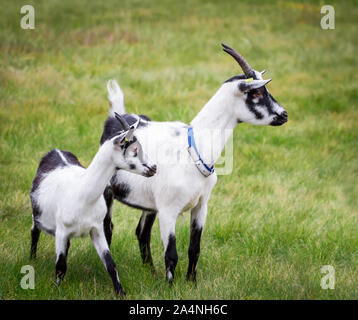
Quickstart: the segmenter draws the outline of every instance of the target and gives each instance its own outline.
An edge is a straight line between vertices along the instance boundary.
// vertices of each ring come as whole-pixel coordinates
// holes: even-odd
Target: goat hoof
[[[121,299],[125,299],[126,297],[126,293],[122,288],[119,292],[119,295]],[[118,296],[118,293],[117,294]]]
[[[59,277],[57,277],[55,283],[57,286],[60,286],[61,282],[61,278]]]
[[[153,276],[156,277],[157,277],[157,273],[155,268],[154,265],[150,265],[150,270]]]
[[[119,294],[120,298],[125,298],[126,294],[124,290],[120,285],[119,287],[115,287],[115,293],[118,297]]]
[[[186,280],[192,282],[196,283],[196,274],[194,273],[188,273],[186,276]]]

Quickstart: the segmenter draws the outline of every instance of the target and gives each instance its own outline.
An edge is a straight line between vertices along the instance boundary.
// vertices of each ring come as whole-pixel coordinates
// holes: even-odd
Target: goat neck
[[[190,124],[193,128],[197,147],[202,158],[209,166],[214,165],[220,156],[224,148],[227,141],[238,123],[233,111],[233,107],[237,102],[234,97],[226,93],[227,88],[223,85],[205,105],[195,118],[191,122]]]
[[[102,145],[99,149],[89,166],[85,171],[85,174],[83,180],[83,188],[84,196],[90,201],[96,201],[103,193],[110,179],[113,175],[116,169],[114,164],[111,158],[112,153],[111,152],[113,147],[111,139]]]

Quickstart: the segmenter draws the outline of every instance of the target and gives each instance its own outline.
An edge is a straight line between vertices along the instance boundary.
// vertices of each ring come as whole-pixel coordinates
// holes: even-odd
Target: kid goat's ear
[[[126,138],[127,132],[122,132],[122,133],[115,137],[114,137],[112,141],[113,141],[113,145],[118,146],[119,146],[125,142],[126,142]]]
[[[251,90],[259,88],[264,86],[273,79],[261,80],[254,80],[251,78],[248,79],[244,80],[239,83],[239,90],[243,92],[247,92]]]

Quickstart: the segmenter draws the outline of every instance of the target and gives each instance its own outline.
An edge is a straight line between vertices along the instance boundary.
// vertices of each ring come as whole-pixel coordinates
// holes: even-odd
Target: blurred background
[[[74,240],[69,254],[67,279],[59,289],[53,284],[55,255],[53,238],[43,234],[40,239],[37,261],[29,262],[31,215],[29,192],[39,161],[44,154],[55,147],[73,152],[86,167],[96,153],[109,106],[106,89],[107,79],[115,78],[123,90],[128,112],[145,114],[157,121],[178,120],[189,123],[225,80],[241,72],[235,61],[221,50],[220,43],[225,42],[242,54],[254,69],[267,71],[264,78],[274,78],[267,88],[289,114],[289,122],[281,127],[257,127],[241,123],[234,132],[234,169],[231,175],[220,177],[211,197],[198,268],[198,282],[196,286],[185,281],[189,235],[189,214],[184,214],[177,222],[177,243],[179,259],[174,286],[170,289],[165,282],[163,250],[157,220],[153,228],[152,243],[153,258],[158,272],[157,279],[142,265],[135,234],[140,212],[115,202],[112,253],[118,267],[120,279],[130,299],[356,299],[358,292],[358,234],[357,229],[358,157],[357,64],[358,12],[356,1],[329,1],[335,10],[335,30],[322,30],[321,23],[323,1],[146,1],[2,1],[0,16],[0,299],[114,299],[111,282],[89,239]],[[36,290],[24,290],[20,288],[21,265],[32,264],[36,272]],[[322,290],[320,268],[331,264],[335,269],[335,290]],[[22,5],[32,5],[35,10],[35,29],[23,30],[20,25]]]

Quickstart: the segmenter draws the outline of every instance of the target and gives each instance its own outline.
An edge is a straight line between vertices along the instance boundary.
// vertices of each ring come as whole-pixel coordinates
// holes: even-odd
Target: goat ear
[[[128,140],[132,140],[134,131],[135,129],[132,125],[129,130],[126,132],[126,136],[125,136]]]
[[[119,146],[125,142],[125,140],[127,132],[124,132],[120,134],[112,139],[113,143],[113,145],[118,146]]]
[[[247,92],[251,90],[259,88],[264,86],[273,79],[261,80],[257,80],[248,79],[241,81],[239,84],[239,90],[243,92]]]

